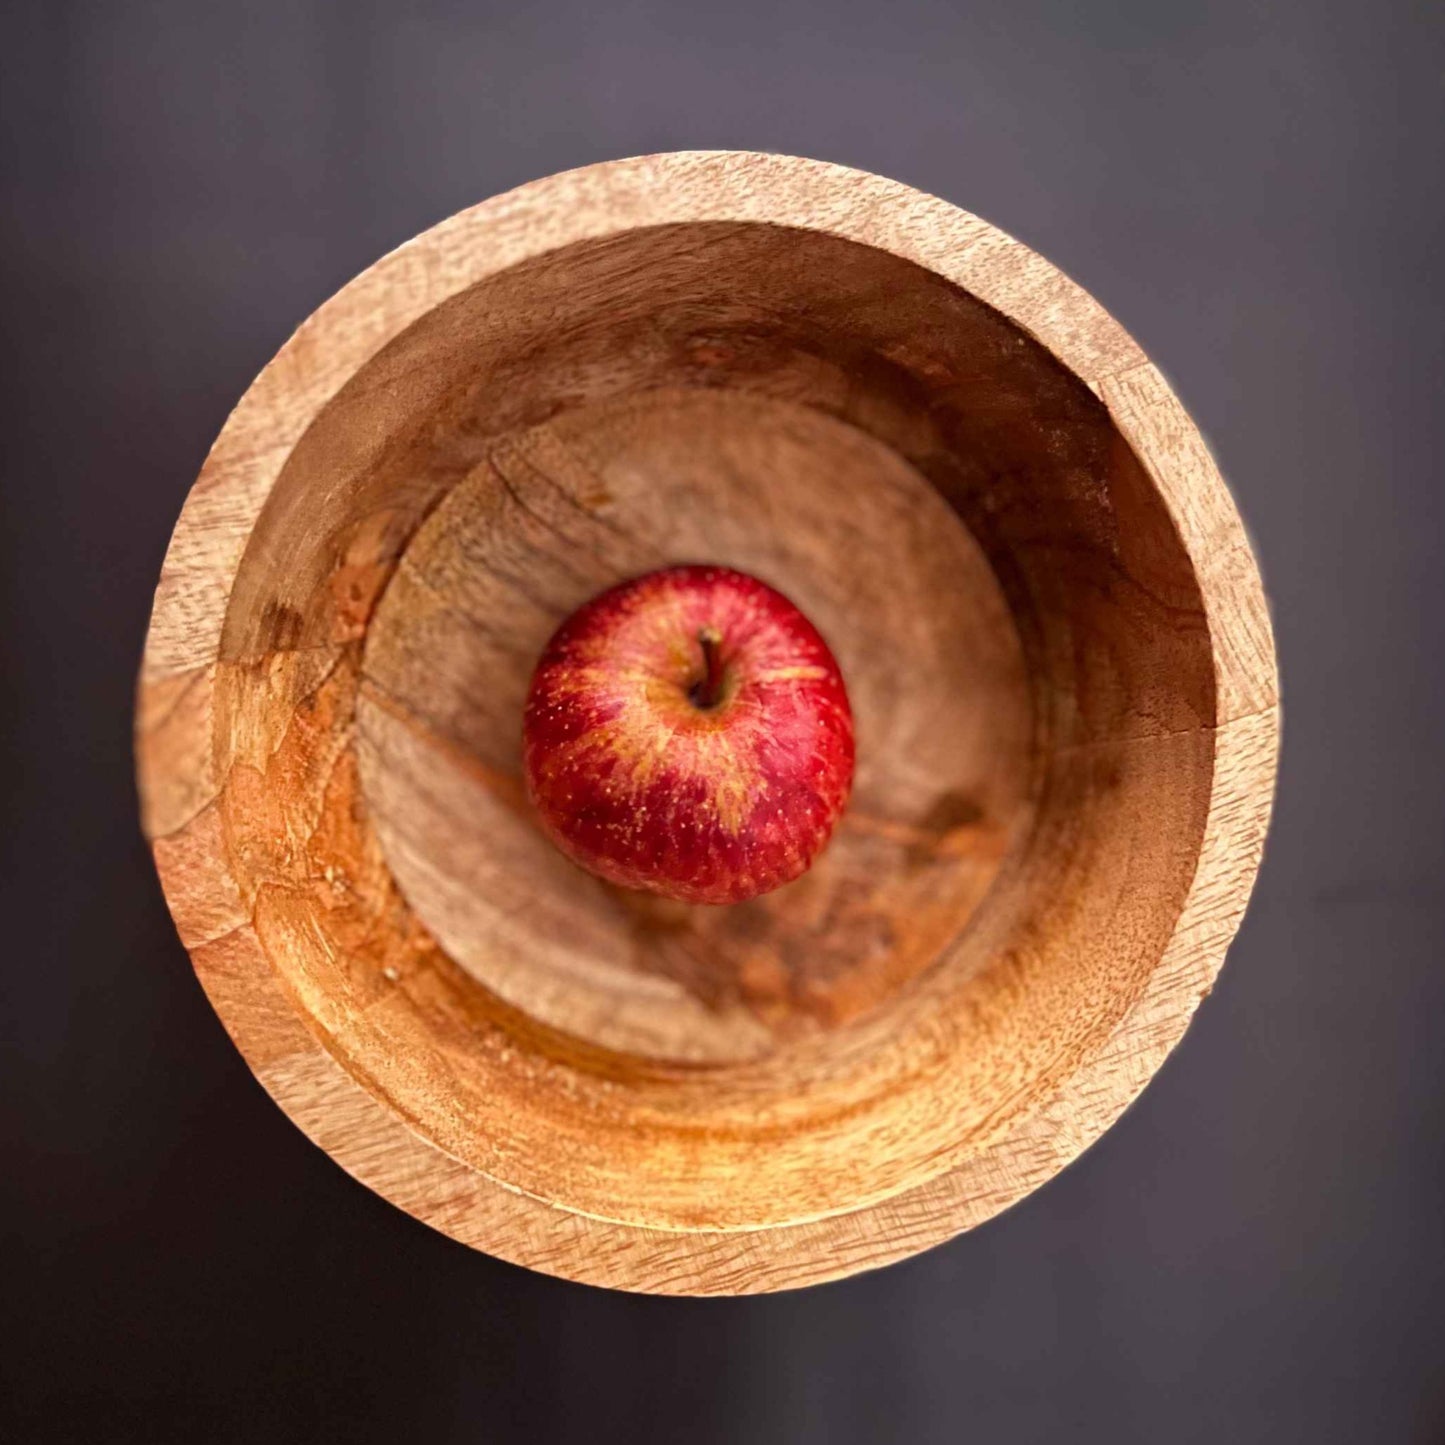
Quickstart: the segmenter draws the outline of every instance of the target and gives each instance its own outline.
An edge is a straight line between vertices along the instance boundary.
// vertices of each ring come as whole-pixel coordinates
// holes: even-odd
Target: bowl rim
[[[1157,368],[1094,298],[1022,243],[950,203],[863,171],[803,158],[748,152],[692,151],[615,160],[553,175],[463,210],[383,257],[316,310],[268,364],[229,416],[181,510],[162,568],[143,656],[137,704],[137,761],[144,825],[176,924],[212,1004],[257,1078],[292,1120],[356,1178],[426,1223],[489,1254],[572,1280],[655,1293],[752,1293],[816,1283],[901,1259],[986,1220],[1051,1178],[1106,1130],[1156,1072],[1212,986],[1254,884],[1273,798],[1280,714],[1274,646],[1265,596],[1246,532],[1207,446]],[[1171,938],[1142,993],[1110,1034],[1041,1108],[951,1172],[883,1201],[826,1218],[765,1228],[675,1231],[594,1218],[524,1193],[457,1160],[410,1128],[346,1072],[292,1007],[241,903],[220,831],[210,746],[212,695],[228,603],[248,538],[288,457],[313,420],[360,367],[435,306],[497,273],[545,253],[643,227],[712,221],[789,225],[861,243],[913,262],[969,291],[1033,337],[1098,396],[1163,499],[1198,578],[1209,630],[1217,696],[1214,767],[1199,863]]]

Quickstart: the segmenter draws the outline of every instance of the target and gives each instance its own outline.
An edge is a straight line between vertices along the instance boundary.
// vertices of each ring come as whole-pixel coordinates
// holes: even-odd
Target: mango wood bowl
[[[184,505],[159,583],[138,698],[138,758],[146,828],[176,923],[215,1008],[261,1083],[308,1136],[371,1188],[456,1240],[573,1280],[655,1292],[740,1293],[805,1285],[904,1257],[981,1222],[1051,1177],[1101,1133],[1150,1079],[1210,989],[1255,877],[1272,793],[1278,716],[1272,634],[1250,545],[1205,445],[1158,371],[1092,299],[1029,249],[957,208],[878,177],[811,161],[754,154],[688,153],[619,161],[545,179],[453,217],[378,262],[307,320],[238,403]],[[860,749],[854,800],[827,854],[803,880],[755,902],[724,909],[658,903],[584,876],[542,840],[520,789],[520,717],[527,680],[547,636],[572,608],[618,579],[675,561],[719,561],[759,575],[791,596],[829,639],[851,687]]]

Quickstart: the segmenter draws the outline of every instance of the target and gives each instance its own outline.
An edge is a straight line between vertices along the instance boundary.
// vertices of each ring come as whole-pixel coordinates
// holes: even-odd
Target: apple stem
[[[701,709],[709,709],[717,705],[721,698],[723,678],[723,669],[721,659],[721,635],[715,627],[707,626],[699,630],[698,639],[703,655],[704,672],[702,678],[690,688],[689,695],[694,704]]]

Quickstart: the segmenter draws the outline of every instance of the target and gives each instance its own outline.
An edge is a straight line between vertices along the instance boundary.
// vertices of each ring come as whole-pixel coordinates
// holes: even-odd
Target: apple
[[[719,565],[671,566],[619,584],[582,605],[553,635],[536,666],[523,719],[526,788],[546,834],[574,863],[615,884],[694,903],[731,904],[758,896],[802,876],[826,844],[850,794],[855,760],[853,718],[839,666],[818,631],[785,596],[752,576]]]

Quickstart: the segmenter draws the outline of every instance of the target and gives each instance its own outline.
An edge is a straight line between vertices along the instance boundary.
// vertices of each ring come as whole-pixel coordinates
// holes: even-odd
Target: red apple
[[[737,903],[769,891],[804,874],[827,841],[849,796],[854,768],[853,718],[838,664],[817,630],[786,597],[752,576],[717,566],[675,566],[622,583],[586,603],[555,632],[536,667],[524,718],[524,764],[528,791],[547,834],[570,859],[610,882],[694,903]]]

